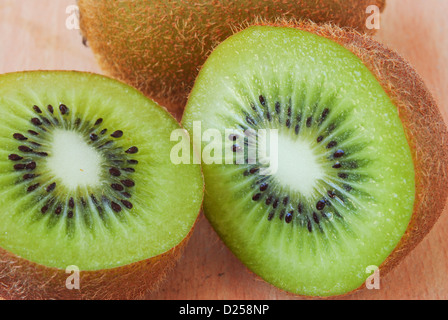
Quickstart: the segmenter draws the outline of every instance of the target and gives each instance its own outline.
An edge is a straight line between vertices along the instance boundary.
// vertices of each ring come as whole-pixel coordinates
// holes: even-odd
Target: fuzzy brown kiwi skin
[[[379,268],[382,277],[386,275],[398,265],[425,237],[431,230],[444,210],[448,194],[448,130],[435,100],[414,68],[397,53],[368,36],[357,31],[328,24],[321,25],[310,22],[281,19],[273,23],[268,21],[261,21],[251,26],[262,26],[295,28],[324,37],[339,44],[355,54],[374,75],[397,108],[411,150],[415,171],[415,180],[416,188],[414,208],[411,220],[405,233],[397,246]],[[357,289],[337,297],[348,296],[364,288],[364,284]]]
[[[366,29],[367,10],[368,5],[377,5],[382,11],[385,6],[385,0],[236,0],[229,1],[211,0],[190,1],[148,0],[151,5],[139,6],[132,0],[117,1],[103,0],[77,0],[80,10],[81,28],[83,35],[96,55],[97,61],[106,73],[135,87],[157,102],[167,107],[177,118],[181,116],[189,94],[199,70],[214,47],[233,34],[234,29],[243,24],[251,24],[261,18],[272,22],[279,18],[308,19],[318,23],[328,22],[370,33],[376,31]]]
[[[181,243],[167,252],[152,258],[125,266],[116,268],[96,271],[80,271],[80,290],[70,290],[66,288],[66,280],[71,274],[59,269],[50,268],[28,261],[0,248],[0,299],[13,300],[107,300],[128,300],[143,299],[147,293],[156,291],[174,268],[181,257],[194,231],[195,225]]]

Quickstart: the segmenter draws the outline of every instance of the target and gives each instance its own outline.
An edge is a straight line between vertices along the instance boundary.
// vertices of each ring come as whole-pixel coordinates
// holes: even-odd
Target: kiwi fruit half
[[[367,36],[335,26],[285,22],[274,25],[253,26],[234,35],[218,46],[202,68],[188,102],[183,120],[184,126],[197,137],[202,133],[203,168],[206,187],[204,210],[207,217],[224,242],[248,268],[271,284],[298,295],[327,297],[346,294],[361,288],[376,265],[382,277],[415,247],[429,231],[443,210],[447,193],[447,130],[436,105],[419,76],[402,58]],[[213,143],[221,136],[223,140],[220,144]]]
[[[81,28],[84,36],[95,53],[102,68],[111,75],[125,81],[141,90],[148,96],[166,107],[176,115],[181,115],[189,93],[200,68],[205,61],[210,51],[218,44],[233,34],[233,29],[242,25],[250,24],[259,19],[273,22],[279,18],[310,19],[315,22],[332,22],[341,26],[355,28],[361,31],[373,32],[366,27],[366,21],[369,15],[365,10],[371,5],[375,5],[382,10],[385,5],[385,0],[235,0],[231,1],[223,0],[122,0],[118,1],[102,0],[78,0],[81,20]]]
[[[199,214],[202,202],[203,184],[202,172],[199,165],[180,166],[172,163],[170,155],[174,142],[170,142],[171,133],[182,128],[170,114],[132,87],[102,76],[80,72],[35,71],[0,75],[0,106],[2,117],[0,125],[0,204],[0,296],[10,299],[81,298],[112,299],[137,298],[157,284],[178,258]],[[79,288],[70,291],[66,286],[67,268],[79,272]]]

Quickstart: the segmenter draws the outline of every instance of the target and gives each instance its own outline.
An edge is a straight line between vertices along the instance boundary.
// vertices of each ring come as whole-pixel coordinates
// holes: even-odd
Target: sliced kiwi
[[[104,270],[113,270],[115,283],[126,274],[136,268],[134,264],[143,261],[149,266],[152,258],[156,259],[182,244],[193,227],[201,207],[203,183],[199,165],[182,166],[174,165],[169,158],[174,142],[170,142],[171,131],[181,129],[177,122],[163,109],[132,88],[117,81],[96,75],[73,72],[47,72],[43,71],[0,75],[0,105],[2,116],[0,123],[0,204],[0,245],[4,259],[0,259],[1,269],[5,278],[12,253],[17,259],[16,264],[35,263],[35,271],[42,267],[54,270],[63,270],[73,265],[86,272],[98,271],[98,277],[104,277]],[[30,282],[36,274],[16,274],[10,270],[10,288]],[[127,283],[121,290],[123,295],[135,285],[142,291],[138,284]],[[65,289],[65,282],[61,282],[59,289],[49,292],[54,294]],[[146,283],[148,279],[142,277],[139,283]],[[113,296],[112,292],[103,292],[108,296]],[[94,292],[98,298],[102,292]],[[128,269],[122,267],[134,265]]]
[[[195,120],[201,122],[202,132],[212,129],[218,129],[227,142],[222,144],[222,154],[230,153],[243,161],[226,164],[224,157],[222,163],[204,165],[206,192],[204,206],[205,214],[222,239],[247,267],[267,281],[284,290],[305,296],[328,296],[345,294],[360,287],[371,274],[371,266],[380,267],[397,247],[406,231],[413,215],[416,196],[416,172],[406,127],[388,93],[360,58],[344,47],[324,37],[295,28],[280,28],[261,26],[249,28],[229,38],[213,52],[201,71],[190,97],[183,120],[185,127],[193,134]],[[259,130],[273,130],[278,133],[278,153],[269,154],[271,144],[263,140]],[[278,157],[278,170],[269,172],[267,162],[261,157],[253,158],[248,150],[267,150],[271,160]],[[326,26],[328,34],[345,40],[346,32]],[[427,136],[426,141],[436,141],[440,136]],[[433,126],[445,127],[438,118]],[[311,24],[308,29],[318,32],[319,28]],[[419,147],[422,154],[429,153],[424,147]],[[209,142],[203,141],[203,151]],[[355,34],[352,38],[365,39]]]

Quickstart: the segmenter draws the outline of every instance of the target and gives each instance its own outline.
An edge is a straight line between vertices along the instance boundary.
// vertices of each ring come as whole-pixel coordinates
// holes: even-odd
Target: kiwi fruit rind
[[[66,71],[36,71],[0,75],[0,106],[2,117],[0,124],[0,204],[0,296],[7,299],[135,299],[154,289],[180,256],[199,214],[202,202],[203,180],[200,165],[174,165],[170,158],[171,149],[177,143],[170,141],[171,133],[176,130],[186,133],[169,113],[135,89],[118,81],[94,74]],[[79,289],[67,290],[66,281],[73,273],[66,273],[68,266],[76,266],[80,273]]]
[[[107,73],[136,87],[148,96],[167,108],[176,115],[181,115],[189,93],[200,68],[205,61],[210,51],[218,44],[233,34],[233,29],[245,24],[251,24],[260,19],[273,22],[277,19],[293,18],[298,19],[309,19],[317,23],[332,22],[341,26],[354,28],[360,31],[374,32],[366,27],[366,21],[369,15],[365,10],[371,5],[376,5],[382,10],[385,6],[385,0],[235,0],[231,1],[219,0],[201,0],[197,1],[183,0],[78,0],[80,11],[82,33],[97,57],[98,62]]]
[[[232,36],[216,48],[202,68],[189,99],[182,122],[191,134],[195,129],[195,122],[200,123],[204,134],[210,129],[217,130],[227,142],[210,149],[210,140],[202,140],[206,193],[204,203],[205,214],[223,241],[248,268],[263,279],[281,289],[302,296],[324,297],[344,295],[362,288],[376,265],[382,278],[409,253],[431,229],[443,210],[447,194],[447,129],[436,104],[419,76],[399,55],[365,35],[335,26],[283,21],[276,24],[263,24],[248,28]],[[272,145],[261,137],[259,129],[276,129],[278,133],[278,170],[269,171],[266,158],[255,156],[249,150],[270,152]]]

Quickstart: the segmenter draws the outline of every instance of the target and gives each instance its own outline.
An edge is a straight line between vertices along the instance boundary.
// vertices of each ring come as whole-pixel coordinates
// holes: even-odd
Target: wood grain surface
[[[66,7],[75,4],[75,0],[0,0],[0,73],[28,70],[45,69],[79,70],[101,73],[89,48],[84,47],[78,30],[71,30],[66,27],[67,14]],[[230,252],[221,242],[204,217],[202,217],[181,261],[157,293],[148,294],[147,299],[299,299],[267,284],[249,272]],[[381,29],[375,37],[391,48],[396,50],[414,65],[439,103],[444,119],[448,121],[448,21],[445,16],[448,11],[448,0],[388,0],[386,11],[382,16]],[[344,298],[347,299],[448,299],[448,216],[445,212],[427,238],[391,273],[382,279],[381,290],[363,290]]]

